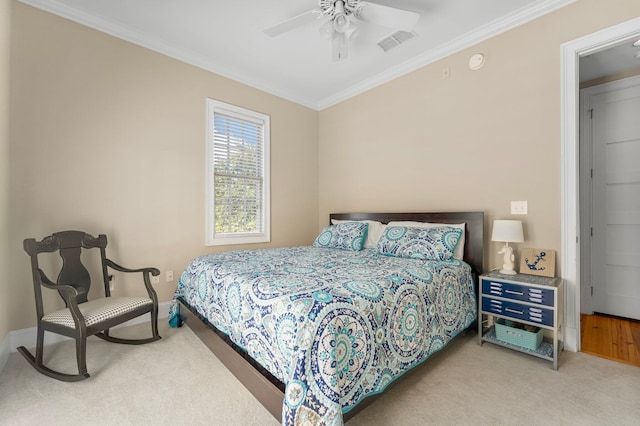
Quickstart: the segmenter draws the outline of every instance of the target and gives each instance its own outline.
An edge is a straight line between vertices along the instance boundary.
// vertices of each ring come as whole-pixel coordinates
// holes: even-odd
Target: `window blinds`
[[[214,115],[213,134],[215,233],[231,234],[240,233],[260,233],[264,231],[264,190],[264,123],[254,118],[228,112],[223,113],[215,111]]]

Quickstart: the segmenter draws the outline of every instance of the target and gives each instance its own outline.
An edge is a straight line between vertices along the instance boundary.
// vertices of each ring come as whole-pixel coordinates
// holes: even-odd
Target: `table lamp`
[[[511,275],[515,275],[513,248],[509,246],[509,242],[524,242],[522,222],[518,220],[494,220],[493,224],[492,241],[505,242],[505,246],[497,253],[503,254],[503,265],[499,273]]]

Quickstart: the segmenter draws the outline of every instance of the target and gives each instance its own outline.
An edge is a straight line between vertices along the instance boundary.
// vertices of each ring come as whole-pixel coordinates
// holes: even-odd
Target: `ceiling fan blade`
[[[360,2],[360,7],[356,16],[359,19],[390,28],[407,31],[411,31],[415,26],[420,18],[420,14],[413,12],[368,2]]]
[[[271,27],[264,30],[267,35],[274,37],[284,33],[292,30],[296,28],[315,21],[319,19],[321,15],[321,11],[318,9],[314,9],[284,21]]]
[[[347,36],[343,33],[335,32],[332,41],[332,47],[333,53],[332,51],[333,61],[335,62],[346,59],[348,56],[348,41]]]

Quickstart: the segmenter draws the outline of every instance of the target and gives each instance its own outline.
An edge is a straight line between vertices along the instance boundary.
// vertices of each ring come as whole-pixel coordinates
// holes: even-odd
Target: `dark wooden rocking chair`
[[[157,276],[160,272],[155,268],[127,269],[106,258],[105,250],[107,243],[107,235],[101,234],[97,238],[80,231],[65,231],[56,233],[38,242],[32,238],[24,240],[24,248],[31,258],[37,318],[37,340],[35,357],[23,346],[17,348],[33,367],[43,374],[64,381],[79,381],[90,377],[86,367],[86,341],[88,336],[94,335],[110,342],[129,344],[145,344],[160,339],[157,326],[158,308],[157,296],[151,284],[149,275]],[[44,331],[51,332],[74,338],[76,342],[76,355],[78,367],[78,375],[62,373],[48,368],[43,364]],[[126,273],[142,273],[144,283],[149,297],[111,297],[110,286],[110,276],[107,268]],[[100,253],[105,297],[87,300],[91,282],[89,273],[81,262],[80,255],[83,248],[87,249],[100,248]],[[117,338],[109,335],[110,328],[147,313],[151,314],[152,338],[134,340]],[[39,267],[37,254],[54,252],[59,251],[63,264],[56,282],[52,282]],[[65,301],[66,308],[50,313],[44,313],[41,286],[56,290]]]

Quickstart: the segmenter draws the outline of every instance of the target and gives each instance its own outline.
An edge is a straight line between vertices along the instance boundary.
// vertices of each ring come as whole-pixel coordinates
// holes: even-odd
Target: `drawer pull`
[[[530,317],[529,320],[537,322],[542,322],[542,318]]]
[[[541,294],[542,292],[542,290],[538,289],[534,289],[530,288],[529,291],[529,292],[534,293],[536,293]]]
[[[514,309],[509,308],[505,308],[505,311],[512,313],[519,314],[519,315],[523,315],[524,313],[523,311],[519,311]]]
[[[500,295],[503,293],[499,290],[497,290],[491,289],[490,292],[491,294]]]
[[[543,314],[539,313],[530,312],[530,317],[540,318],[543,316],[541,315]]]
[[[541,313],[544,312],[540,309],[531,307],[530,310],[532,312]]]
[[[537,303],[542,303],[542,299],[540,298],[529,297],[529,301]]]
[[[511,290],[505,290],[505,293],[521,296],[525,295],[523,294],[525,293],[517,291]]]

